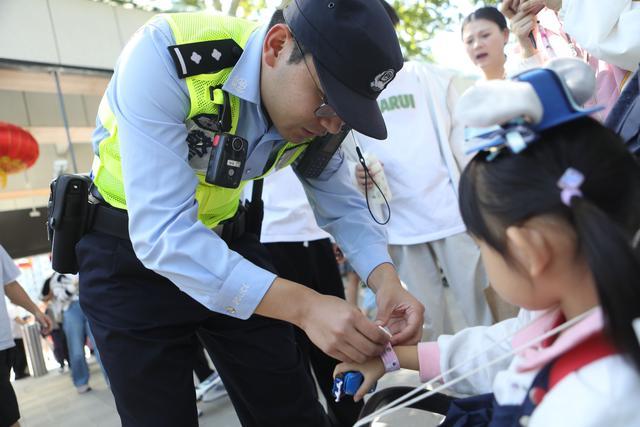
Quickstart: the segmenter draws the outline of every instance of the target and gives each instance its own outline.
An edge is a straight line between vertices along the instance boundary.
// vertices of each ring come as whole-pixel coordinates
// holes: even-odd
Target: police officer
[[[384,138],[387,132],[375,99],[402,66],[402,57],[392,24],[380,4],[369,0],[295,0],[265,28],[240,19],[200,13],[158,15],[139,30],[123,50],[100,106],[95,133],[92,202],[97,203],[93,223],[76,248],[80,270],[81,302],[100,350],[123,425],[197,425],[192,378],[192,338],[196,330],[202,335],[243,425],[329,425],[295,342],[292,324],[300,327],[317,346],[336,359],[361,361],[380,354],[388,340],[384,332],[346,302],[276,276],[267,252],[252,233],[243,232],[249,225],[238,200],[244,184],[295,161],[313,136],[338,132],[344,123],[371,137]],[[334,235],[360,275],[377,294],[379,321],[393,330],[393,344],[418,341],[424,308],[403,289],[388,255],[384,231],[372,225],[364,200],[351,185],[346,165],[338,152],[318,179],[302,179],[321,226]],[[245,138],[247,152],[240,183],[235,189],[212,183],[207,177],[221,132]]]

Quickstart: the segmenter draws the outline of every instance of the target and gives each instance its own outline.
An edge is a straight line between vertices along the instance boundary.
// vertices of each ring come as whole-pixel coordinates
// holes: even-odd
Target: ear
[[[533,280],[534,279],[541,276],[550,262],[551,253],[551,249],[544,235],[539,229],[529,226],[511,226],[506,229],[507,244],[513,256],[526,270]]]
[[[504,44],[506,46],[508,44],[510,31],[508,28],[506,28],[503,30],[503,34]]]
[[[270,28],[266,35],[264,40],[262,53],[263,57],[263,62],[270,67],[274,66],[283,52],[287,42],[288,41],[292,40],[292,35],[287,25],[283,24],[277,24]]]

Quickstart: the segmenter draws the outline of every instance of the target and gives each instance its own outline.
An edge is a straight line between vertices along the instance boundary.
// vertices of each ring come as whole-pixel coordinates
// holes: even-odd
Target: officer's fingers
[[[377,346],[377,350],[381,353],[385,344],[389,342],[389,338],[387,334],[374,323],[372,322],[363,315],[356,319],[355,326],[358,331]]]
[[[351,363],[353,362],[353,359],[350,357],[344,352],[340,350],[334,349],[334,350],[326,352],[329,356],[333,357],[333,358],[342,362]]]
[[[418,342],[420,338],[422,331],[422,321],[420,317],[415,313],[408,313],[406,318],[406,322],[403,328],[398,332],[394,334],[391,341],[392,345],[405,344],[412,344]]]
[[[345,362],[352,363],[364,363],[369,357],[360,350],[360,349],[346,341],[341,348],[341,352],[349,359]]]
[[[357,330],[353,338],[350,339],[350,343],[360,352],[365,356],[365,360],[361,361],[362,362],[373,357],[377,357],[381,352],[383,350],[383,346],[375,343],[365,336],[358,331]]]

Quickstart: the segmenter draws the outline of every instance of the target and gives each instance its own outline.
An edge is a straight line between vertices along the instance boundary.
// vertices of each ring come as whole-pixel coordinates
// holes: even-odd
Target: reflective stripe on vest
[[[257,24],[236,18],[215,15],[200,12],[192,13],[165,14],[161,15],[169,24],[177,44],[183,44],[206,41],[232,39],[244,49],[250,35],[256,29]],[[111,206],[126,210],[126,201],[123,184],[117,122],[105,94],[101,101],[98,112],[98,117],[109,135],[99,143],[98,155],[94,160],[92,168],[95,184],[104,198]],[[198,203],[198,219],[208,227],[213,227],[235,215],[242,191],[248,181],[243,181],[237,189],[230,189],[211,185],[205,182],[205,174],[201,172],[194,172],[199,180],[195,190],[195,197]],[[191,107],[189,114],[185,121],[199,114],[217,114],[217,106],[210,99],[209,88],[223,85],[233,68],[227,68],[213,74],[203,74],[185,78],[189,92]],[[280,149],[272,166],[266,173],[253,179],[259,179],[270,173],[277,164],[279,169],[290,164],[305,150],[306,145],[287,143]],[[235,133],[239,117],[240,101],[236,96],[230,95],[232,126],[230,133]],[[286,158],[281,157],[287,152]]]

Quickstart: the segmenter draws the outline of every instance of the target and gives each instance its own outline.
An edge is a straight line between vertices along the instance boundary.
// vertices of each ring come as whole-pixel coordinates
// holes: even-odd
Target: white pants
[[[481,262],[479,249],[467,233],[460,233],[446,238],[422,244],[408,245],[389,245],[389,251],[400,278],[405,284],[410,292],[425,306],[425,319],[423,329],[423,340],[434,340],[443,333],[453,333],[446,303],[440,267],[446,278],[455,300],[468,326],[491,325],[493,320],[490,309],[485,297],[484,290],[488,285],[488,280],[483,266]]]

